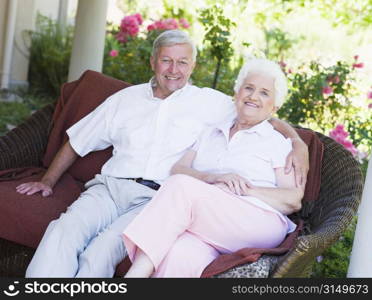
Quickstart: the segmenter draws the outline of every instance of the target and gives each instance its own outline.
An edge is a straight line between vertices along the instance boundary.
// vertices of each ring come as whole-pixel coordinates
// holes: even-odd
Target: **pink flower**
[[[118,41],[122,43],[126,43],[127,41],[127,36],[129,36],[125,33],[121,31],[119,31],[116,36],[115,36]]]
[[[339,124],[331,131],[330,130],[329,136],[337,142],[341,144],[342,145],[355,156],[357,155],[359,151],[357,149],[353,144],[351,141],[346,139],[349,134],[345,129],[344,126],[345,125]]]
[[[362,63],[355,63],[351,66],[354,68],[363,68],[364,66],[364,64]]]
[[[340,79],[338,75],[334,75],[336,76],[331,76],[327,78],[327,80],[329,83],[333,83],[338,84],[340,81]]]
[[[353,145],[351,141],[347,140],[343,140],[341,144],[346,148],[349,149],[353,147]]]
[[[284,69],[287,65],[284,61],[280,60],[282,61],[279,61],[279,64],[282,69]]]
[[[150,31],[157,29],[156,28],[154,24],[151,24],[147,26],[147,30]]]
[[[372,104],[371,102],[368,106],[369,109],[372,109]]]
[[[344,140],[349,134],[345,129],[344,125],[340,124],[338,124],[331,132],[331,136],[337,138],[339,137],[342,140]]]
[[[157,29],[161,30],[166,29],[166,25],[165,24],[162,20],[159,20],[154,23],[155,29]]]
[[[190,25],[186,19],[185,18],[181,18],[180,20],[179,18],[179,22],[182,27],[186,29],[190,27]]]
[[[367,99],[372,99],[372,91],[369,91],[367,94]]]
[[[135,36],[137,35],[139,31],[139,27],[143,22],[142,16],[138,13],[137,13],[133,15],[125,16],[122,20],[120,26],[120,30],[116,37],[118,41],[123,43],[127,42],[128,35],[129,36]]]
[[[109,54],[111,57],[115,57],[118,56],[119,53],[118,50],[113,49],[113,50],[110,51]]]
[[[143,21],[141,14],[137,13],[133,15],[137,20],[138,24],[140,25],[144,22]]]
[[[338,131],[344,131],[345,129],[344,125],[343,124],[339,124],[334,128]]]
[[[324,95],[328,95],[333,93],[333,89],[329,86],[326,86],[322,88],[322,92]]]
[[[166,24],[166,29],[178,29],[179,26],[176,20],[172,18],[170,18],[165,20],[164,19],[165,26]]]
[[[171,18],[168,19],[155,21],[155,22],[149,25],[148,25],[147,29],[148,31],[157,30],[165,30],[178,29],[179,27],[179,25],[175,19]]]
[[[354,58],[355,61],[357,61],[359,57],[359,55],[355,55]]]

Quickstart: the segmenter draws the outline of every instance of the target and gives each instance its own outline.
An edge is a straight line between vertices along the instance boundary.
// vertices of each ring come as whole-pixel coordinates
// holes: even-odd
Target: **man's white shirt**
[[[75,152],[82,157],[92,151],[101,150],[113,146],[113,155],[102,167],[101,174],[119,178],[134,178],[141,177],[145,179],[156,181],[160,183],[168,177],[172,166],[195,142],[203,130],[207,127],[235,117],[236,112],[231,97],[210,88],[200,88],[189,84],[173,93],[165,99],[160,99],[153,96],[151,82],[126,88],[112,95],[93,111],[67,130],[70,143]]]

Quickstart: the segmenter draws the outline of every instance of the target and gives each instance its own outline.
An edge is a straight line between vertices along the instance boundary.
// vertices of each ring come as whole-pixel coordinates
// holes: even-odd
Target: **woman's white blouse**
[[[230,129],[234,122],[226,122],[214,127],[210,127],[205,130],[194,145],[192,149],[198,152],[192,166],[197,170],[204,172],[215,173],[235,173],[247,179],[255,186],[268,187],[277,187],[276,177],[274,169],[285,166],[286,157],[292,149],[291,141],[287,139],[272,127],[273,126],[266,120],[249,129],[237,131],[229,141]],[[285,216],[265,202],[253,197],[240,196],[260,207],[278,213],[288,224],[289,233],[297,226]]]

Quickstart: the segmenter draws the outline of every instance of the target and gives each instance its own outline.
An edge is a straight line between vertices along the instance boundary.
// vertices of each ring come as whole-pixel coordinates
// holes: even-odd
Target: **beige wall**
[[[29,41],[25,32],[34,29],[34,18],[35,0],[22,0],[18,2],[15,33],[11,68],[11,75],[10,80],[11,84],[22,85],[27,83],[27,77],[29,61],[28,59],[29,51],[28,49],[29,45]]]
[[[5,40],[4,42],[5,37],[6,27],[5,29],[6,23],[6,13],[8,9],[8,1],[10,0],[4,0],[0,1],[0,77],[3,72],[3,64],[4,46]]]
[[[53,19],[57,19],[58,15],[59,0],[35,0],[35,14],[36,16],[36,11],[38,11],[43,15]]]

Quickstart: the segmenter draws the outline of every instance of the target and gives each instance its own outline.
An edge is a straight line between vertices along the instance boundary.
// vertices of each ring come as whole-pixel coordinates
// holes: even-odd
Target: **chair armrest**
[[[325,148],[322,166],[321,177],[321,188],[319,197],[314,203],[306,203],[301,211],[301,217],[305,220],[306,228],[304,235],[300,236],[296,242],[295,247],[280,259],[277,265],[272,272],[272,277],[308,277],[316,257],[338,240],[347,227],[351,222],[353,217],[356,213],[361,198],[363,187],[363,177],[359,164],[345,148],[328,137],[318,134]]]
[[[350,223],[355,213],[354,209],[348,208],[350,209],[343,209],[341,213],[336,213],[328,216],[328,219],[319,227],[318,231],[311,234],[300,236],[297,240],[292,250],[291,250],[279,260],[272,273],[271,276],[276,278],[285,277],[309,277],[315,258],[318,256],[338,240],[341,235]],[[349,202],[354,200],[348,199]],[[356,203],[359,199],[355,199]]]
[[[33,166],[40,166],[45,149],[47,144],[49,132],[51,127],[51,122],[54,109],[54,105],[50,104],[39,110],[23,123],[18,126],[9,132],[4,136],[0,137],[0,170],[22,167]]]

